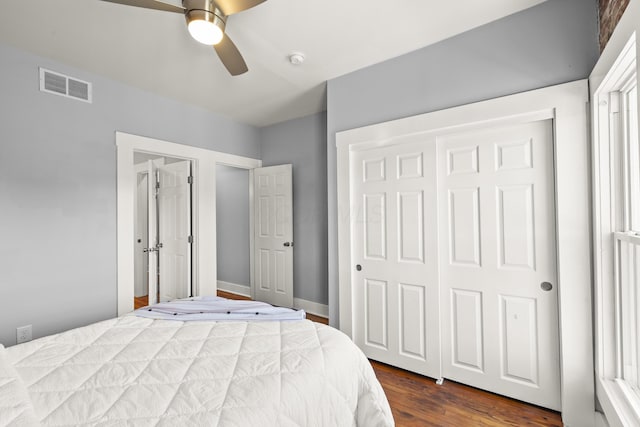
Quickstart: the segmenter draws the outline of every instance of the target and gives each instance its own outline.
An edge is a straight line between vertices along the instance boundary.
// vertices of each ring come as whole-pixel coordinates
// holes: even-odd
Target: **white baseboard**
[[[328,312],[329,314],[328,306],[326,305],[310,301],[298,298],[294,298],[294,307],[298,309],[302,309],[306,311],[305,312],[316,315],[321,317],[328,318]]]
[[[328,318],[329,309],[327,305],[322,304],[298,298],[294,298],[294,308],[301,309],[310,314],[316,315],[321,317]],[[243,296],[247,297],[251,297],[251,287],[223,281],[217,281],[217,288],[220,290]]]
[[[239,295],[247,297],[251,297],[251,287],[243,285],[217,280],[217,288],[220,290],[225,291]]]

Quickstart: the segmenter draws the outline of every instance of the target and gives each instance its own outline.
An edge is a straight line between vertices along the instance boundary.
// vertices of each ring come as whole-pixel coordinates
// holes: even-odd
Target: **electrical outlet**
[[[32,340],[32,325],[25,325],[27,326],[22,326],[17,328],[17,344],[27,342]]]

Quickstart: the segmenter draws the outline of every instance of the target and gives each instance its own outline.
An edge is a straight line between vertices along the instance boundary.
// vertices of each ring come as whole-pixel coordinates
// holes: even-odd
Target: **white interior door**
[[[253,169],[254,180],[255,260],[254,266],[255,270],[255,299],[279,306],[293,307],[293,223],[292,200],[292,164],[282,165]]]
[[[438,137],[440,236],[440,264],[444,377],[556,410],[560,409],[558,314],[557,302],[553,165],[553,135],[552,122],[548,120],[512,126]]]
[[[191,296],[191,168],[190,161],[182,161],[157,167],[157,177],[158,187],[157,191],[159,258],[159,298],[161,302],[179,298],[185,298]]]
[[[439,305],[437,246],[437,210],[434,202],[436,198],[435,145],[434,141],[427,143],[407,144],[356,152],[352,164],[352,200],[354,204],[352,236],[354,264],[352,273],[354,294],[355,341],[368,357],[380,361],[436,378],[440,378]]]

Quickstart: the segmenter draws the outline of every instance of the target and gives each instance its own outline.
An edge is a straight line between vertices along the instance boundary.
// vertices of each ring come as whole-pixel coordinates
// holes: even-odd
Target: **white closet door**
[[[548,120],[519,125],[438,137],[439,210],[440,214],[440,258],[443,349],[443,376],[450,379],[549,408],[560,410],[557,288],[556,283],[553,163],[552,143],[553,135],[552,122]]]
[[[254,176],[255,264],[255,299],[279,306],[288,307],[293,307],[293,227],[292,188],[292,164],[282,165],[253,169]]]
[[[353,338],[368,357],[386,363],[436,378],[440,377],[439,322],[439,301],[437,271],[437,211],[434,202],[436,196],[435,145],[434,141],[356,152],[352,163],[353,219],[353,275],[355,331]]]

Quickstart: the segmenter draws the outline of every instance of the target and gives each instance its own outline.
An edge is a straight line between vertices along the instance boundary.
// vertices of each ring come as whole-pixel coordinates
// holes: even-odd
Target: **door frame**
[[[140,152],[183,159],[192,161],[192,174],[194,178],[192,204],[192,231],[194,238],[192,259],[194,266],[192,276],[194,295],[216,295],[217,283],[216,202],[216,163],[250,170],[263,165],[261,160],[209,150],[116,131],[115,138],[117,149],[117,243],[117,312],[119,317],[133,310],[134,286],[134,189],[136,181],[136,172],[134,162],[134,152]]]
[[[555,219],[557,234],[557,260],[562,418],[566,425],[594,426],[595,420],[594,370],[592,321],[591,210],[590,185],[591,173],[587,115],[588,109],[588,84],[587,79],[564,84],[368,126],[336,133],[337,161],[339,292],[340,329],[351,337],[354,331],[352,275],[352,226],[356,204],[351,199],[351,152],[370,148],[399,144],[434,134],[464,131],[491,126],[513,124],[536,120],[552,119],[554,123]]]

